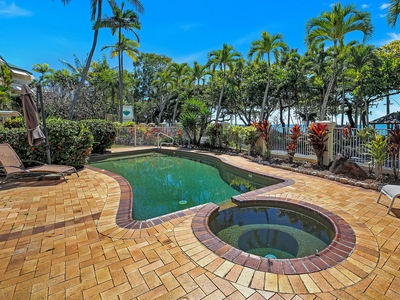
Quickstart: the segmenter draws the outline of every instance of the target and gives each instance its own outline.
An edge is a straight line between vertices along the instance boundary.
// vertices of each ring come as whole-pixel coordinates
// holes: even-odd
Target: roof
[[[371,124],[400,124],[400,112],[398,111],[399,112],[394,112],[376,119],[369,122]]]
[[[20,71],[25,72],[33,76],[33,74],[29,71],[15,65],[7,62],[0,54],[0,58],[10,69]]]

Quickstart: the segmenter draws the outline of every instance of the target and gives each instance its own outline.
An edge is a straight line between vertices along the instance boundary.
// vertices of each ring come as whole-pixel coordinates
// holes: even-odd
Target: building
[[[13,79],[12,88],[13,88],[12,92],[16,94],[19,94],[22,88],[23,84],[28,84],[32,82],[35,78],[32,73],[8,62],[1,56],[0,57],[0,64],[6,64],[10,70]]]

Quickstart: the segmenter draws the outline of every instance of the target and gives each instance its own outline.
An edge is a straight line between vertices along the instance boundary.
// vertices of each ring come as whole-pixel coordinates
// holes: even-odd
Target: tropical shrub
[[[270,148],[271,144],[270,140],[270,136],[271,124],[266,120],[261,121],[261,120],[258,122],[254,122],[253,125],[256,129],[256,130],[258,137],[262,138],[264,141],[266,148],[265,153],[261,153],[265,158],[269,158],[271,153]]]
[[[323,166],[323,156],[325,151],[327,151],[326,146],[326,142],[328,139],[328,130],[326,129],[327,125],[319,123],[315,124],[316,123],[311,123],[307,130],[308,131],[307,138],[308,143],[312,146],[317,157],[317,161],[319,166]]]
[[[376,171],[375,175],[377,179],[382,179],[383,174],[383,170],[382,168],[386,159],[387,155],[386,146],[387,148],[387,141],[388,139],[381,135],[377,134],[375,134],[371,140],[366,144],[367,151],[369,155],[373,158],[373,162],[372,160],[371,163],[375,163]]]
[[[182,107],[182,113],[180,119],[183,129],[190,138],[191,144],[198,145],[201,139],[202,134],[203,134],[207,127],[207,120],[210,114],[209,110],[205,103],[201,101],[194,98],[191,98],[186,100]]]
[[[210,144],[212,148],[216,148],[217,142],[219,142],[220,134],[221,136],[222,127],[220,123],[216,122],[212,124],[209,124],[206,131],[206,132],[209,137],[210,141]]]
[[[258,138],[257,131],[255,127],[253,126],[247,126],[243,128],[244,134],[244,143],[248,145],[249,145],[249,154],[252,155],[254,154],[254,147],[256,142]]]
[[[21,117],[10,117],[12,118],[7,118],[3,123],[2,125],[7,128],[11,129],[12,128],[24,128],[25,126],[24,119]]]
[[[399,160],[400,140],[400,129],[398,124],[396,124],[394,129],[389,129],[388,132],[389,137],[388,138],[388,145],[387,150],[392,159],[393,175],[394,173],[395,179],[398,179],[397,161]]]
[[[294,155],[295,155],[298,142],[298,139],[301,135],[300,126],[299,128],[298,124],[295,124],[290,130],[291,133],[289,142],[288,143],[286,147],[289,159],[289,162],[293,162]]]
[[[83,167],[88,161],[91,152],[93,141],[93,136],[88,128],[78,122],[59,119],[47,119],[47,129],[49,137],[49,143],[52,163],[57,164],[69,165],[78,168]],[[20,128],[14,128],[12,129],[4,128],[0,130],[0,143],[5,142],[9,143],[20,157],[25,160],[34,160],[43,162],[47,162],[46,151],[44,144],[33,147],[28,144],[26,129]]]
[[[90,120],[83,120],[79,122],[85,126],[85,127],[89,129],[92,134],[94,138],[94,142],[92,148],[92,153],[104,153],[105,150],[110,148],[114,144],[117,133],[117,130],[113,122],[108,121],[99,119],[94,119]]]

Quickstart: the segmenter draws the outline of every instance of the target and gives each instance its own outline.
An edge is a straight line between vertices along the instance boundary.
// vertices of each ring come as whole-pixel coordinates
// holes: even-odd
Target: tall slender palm
[[[111,48],[111,58],[118,56],[119,74],[119,101],[120,99],[119,112],[120,122],[123,123],[123,96],[122,98],[123,90],[123,54],[126,53],[133,61],[137,62],[137,57],[139,53],[138,49],[139,45],[136,41],[125,38],[122,34],[119,34],[118,40],[116,44],[111,46],[105,46],[100,50],[104,51],[103,50]]]
[[[364,125],[368,125],[368,114],[369,104],[364,95],[363,94],[363,83],[364,85],[363,70],[367,67],[372,67],[373,59],[372,61],[374,47],[370,45],[359,44],[359,45],[354,46],[349,49],[348,58],[348,66],[355,71],[356,79],[359,85],[358,90],[357,97],[361,97],[364,103],[365,114]],[[357,116],[356,121],[357,123]]]
[[[335,3],[331,12],[324,12],[320,15],[307,21],[306,26],[306,44],[312,48],[326,41],[329,41],[333,43],[334,58],[333,63],[333,72],[324,97],[320,114],[321,121],[326,118],[327,103],[336,77],[336,69],[339,46],[343,45],[346,34],[355,31],[361,31],[364,35],[363,42],[372,36],[373,30],[370,19],[370,13],[361,11],[356,9],[355,5],[342,6],[341,3]]]
[[[117,4],[115,0],[108,0],[112,10],[113,15],[110,17],[106,17],[97,22],[94,26],[94,28],[110,28],[113,35],[118,32],[118,41],[114,48],[118,50],[117,57],[118,55],[119,77],[120,80],[119,85],[119,98],[120,102],[119,117],[121,124],[123,121],[123,117],[122,113],[123,107],[123,52],[124,45],[121,43],[128,41],[122,34],[122,29],[132,32],[136,37],[139,43],[139,38],[137,33],[136,33],[135,29],[140,29],[140,24],[138,15],[132,10],[128,9],[124,10],[125,3],[123,1],[121,4],[121,9]],[[139,46],[136,42],[136,45],[131,44],[131,46],[135,46],[137,47]]]
[[[271,36],[268,32],[264,31],[261,34],[261,39],[253,41],[248,54],[248,58],[252,59],[253,55],[256,54],[254,62],[257,62],[265,58],[263,57],[267,55],[268,70],[267,77],[267,81],[262,103],[260,116],[260,120],[264,120],[264,112],[270,84],[270,77],[271,57],[271,53],[277,54],[280,49],[284,49],[287,47],[283,40],[283,36],[278,33]]]
[[[209,74],[208,67],[207,65],[202,65],[200,64],[196,61],[194,61],[193,65],[194,66],[189,69],[190,77],[190,84],[192,84],[194,82],[197,87],[197,93],[199,93],[199,88],[201,80],[205,79],[205,76]]]
[[[75,93],[73,98],[68,116],[69,119],[72,119],[75,107],[78,99],[79,99],[80,93],[86,80],[87,76],[91,63],[97,44],[98,36],[98,32],[99,28],[93,28],[94,32],[93,40],[91,49],[87,58],[85,67],[82,74],[78,87]],[[101,19],[102,13],[102,0],[90,0],[91,4],[91,20],[93,23],[96,19],[98,23]],[[139,13],[144,13],[144,8],[140,1],[136,0],[128,0],[135,8]],[[61,0],[64,5],[68,5],[71,0]]]
[[[234,49],[234,47],[223,43],[223,48],[219,50],[215,50],[208,53],[208,65],[213,67],[214,72],[217,67],[222,71],[223,79],[222,86],[218,102],[218,105],[216,115],[216,121],[218,121],[221,108],[221,104],[224,90],[226,82],[227,72],[229,70],[233,70],[234,63],[240,59],[241,55],[239,52]]]
[[[179,64],[175,62],[170,65],[168,69],[171,74],[178,96],[177,97],[174,109],[172,121],[172,124],[174,124],[176,119],[179,102],[179,97],[183,81],[185,80],[190,68],[188,64],[187,63],[183,63]]]
[[[400,13],[400,0],[390,0],[390,5],[388,10],[387,19],[388,25],[392,27],[392,28],[396,27],[396,25],[397,19]]]

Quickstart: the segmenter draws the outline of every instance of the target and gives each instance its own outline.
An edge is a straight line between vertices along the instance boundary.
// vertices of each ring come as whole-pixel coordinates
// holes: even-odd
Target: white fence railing
[[[119,145],[132,146],[157,146],[162,143],[171,143],[171,138],[177,145],[181,145],[187,140],[185,134],[180,128],[176,127],[163,127],[141,126],[135,127],[123,127],[119,128],[115,144]]]
[[[139,146],[157,146],[159,141],[158,138],[161,137],[160,143],[170,143],[172,138],[175,144],[180,146],[186,144],[189,139],[181,128],[177,127],[164,127],[139,126],[135,127],[120,127],[116,140],[116,145]],[[333,157],[336,157],[338,154],[347,155],[360,164],[366,165],[370,164],[372,158],[367,154],[366,145],[370,140],[364,139],[359,136],[360,129],[351,129],[351,133],[345,134],[343,128],[335,127],[333,134]],[[272,126],[270,133],[270,145],[272,151],[276,151],[285,152],[291,135],[290,128],[278,126]],[[314,151],[311,145],[307,141],[307,127],[301,127],[301,135],[298,140],[295,157],[297,155],[315,157]],[[391,169],[394,163],[399,163],[399,159],[395,162],[388,156],[384,166]],[[377,129],[377,133],[386,137],[388,134],[388,129]],[[207,141],[207,136],[202,139]]]

